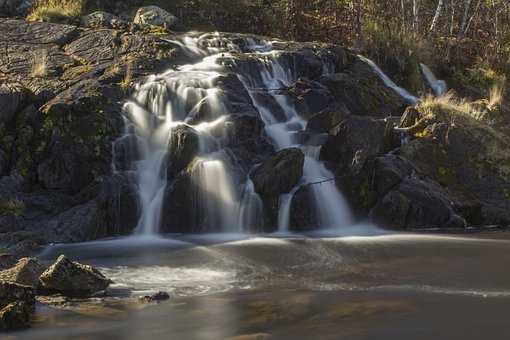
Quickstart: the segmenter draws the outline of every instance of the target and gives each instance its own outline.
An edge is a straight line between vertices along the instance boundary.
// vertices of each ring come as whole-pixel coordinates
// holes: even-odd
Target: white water
[[[428,83],[434,92],[435,96],[439,97],[445,94],[447,90],[447,85],[445,81],[443,80],[437,79],[437,78],[429,67],[424,64],[421,63],[420,66],[423,74]]]
[[[363,56],[358,55],[359,58],[370,66],[379,76],[386,86],[392,89],[402,97],[414,105],[419,102],[419,98],[413,95],[403,88],[399,86],[388,77],[373,61]]]
[[[303,177],[295,188],[281,197],[278,218],[279,231],[285,232],[290,229],[292,201],[296,192],[303,187],[307,190],[310,205],[314,212],[317,228],[337,228],[351,225],[353,221],[346,203],[335,184],[334,175],[319,160],[320,147],[301,146],[297,136],[306,129],[307,122],[300,116],[285,91],[299,79],[294,66],[283,63],[280,58],[281,51],[273,50],[271,42],[246,38],[233,40],[219,34],[191,35],[173,41],[189,56],[199,61],[159,75],[151,76],[144,84],[139,85],[133,98],[125,105],[126,117],[126,134],[136,134],[142,159],[135,164],[139,197],[142,213],[136,230],[138,234],[152,235],[158,232],[167,182],[166,167],[169,137],[174,127],[183,124],[206,108],[212,121],[192,126],[200,135],[200,154],[193,164],[193,181],[201,189],[196,198],[197,214],[202,214],[202,231],[237,232],[251,230],[259,230],[264,220],[263,204],[247,175],[231,170],[231,161],[222,150],[228,101],[222,90],[215,85],[218,78],[229,72],[235,72],[246,89],[265,126],[265,130],[277,151],[291,147],[299,147],[305,155]],[[378,67],[370,60],[360,56],[360,59],[368,63],[387,85],[410,102],[416,103],[419,99],[397,85]],[[247,53],[253,63],[246,70],[231,52]],[[324,60],[323,73],[334,73],[334,65]]]

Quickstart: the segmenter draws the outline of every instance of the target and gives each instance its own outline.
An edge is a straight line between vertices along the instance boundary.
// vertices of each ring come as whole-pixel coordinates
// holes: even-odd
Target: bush
[[[85,0],[36,0],[30,13],[27,18],[30,21],[37,21],[59,23],[74,23],[78,22],[82,14],[85,4]]]

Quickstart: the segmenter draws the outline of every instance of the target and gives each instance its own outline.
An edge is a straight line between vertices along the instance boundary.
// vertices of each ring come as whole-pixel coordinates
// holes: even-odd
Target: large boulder
[[[349,116],[334,128],[330,130],[330,135],[326,143],[321,150],[320,159],[333,164],[336,170],[341,173],[346,171],[352,166],[360,168],[368,158],[391,150],[393,145],[392,140],[393,128],[396,122],[391,120],[371,117]]]
[[[112,281],[106,278],[103,274],[93,267],[88,265],[84,265],[70,260],[63,255],[61,255],[52,266],[42,273],[40,280],[44,288],[51,292],[55,292],[70,296],[88,296],[92,294],[106,289]]]
[[[168,146],[167,163],[167,174],[168,178],[172,178],[175,176],[191,163],[199,150],[199,140],[200,138],[197,131],[193,128],[187,125],[179,125],[171,130]]]
[[[134,23],[143,26],[148,26],[146,25],[163,27],[163,28],[171,30],[182,30],[182,27],[180,21],[177,17],[161,8],[156,6],[146,6],[138,9],[133,20]]]
[[[67,43],[77,35],[78,31],[77,27],[69,25],[56,24],[52,23],[32,22],[8,18],[0,18],[0,41],[20,43],[37,44],[51,45],[50,44],[61,46]]]
[[[337,102],[343,104],[353,115],[370,116],[377,116],[383,118],[390,116],[400,116],[407,106],[407,102],[391,88],[387,87],[375,72],[365,63],[358,60],[346,69],[339,73],[324,75],[319,81],[328,88]]]
[[[265,197],[277,197],[282,194],[289,193],[297,184],[303,175],[304,155],[300,149],[296,148],[290,148],[282,150],[264,162],[253,171],[250,175],[255,187],[256,192]]]
[[[35,298],[33,289],[31,287],[25,286],[10,282],[0,281],[0,330],[15,330],[29,327],[31,319],[35,311]]]
[[[14,267],[1,271],[0,272],[0,281],[6,281],[32,287],[37,288],[39,284],[39,277],[45,269],[36,259],[32,258],[21,258]]]

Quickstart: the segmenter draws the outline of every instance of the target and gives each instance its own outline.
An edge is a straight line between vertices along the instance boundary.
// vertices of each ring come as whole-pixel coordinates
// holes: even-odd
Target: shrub
[[[84,9],[85,4],[85,0],[36,0],[30,13],[27,18],[30,21],[36,21],[60,23],[74,23],[78,21]]]

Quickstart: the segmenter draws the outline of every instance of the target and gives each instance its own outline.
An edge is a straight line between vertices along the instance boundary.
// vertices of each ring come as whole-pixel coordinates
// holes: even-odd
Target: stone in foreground
[[[61,255],[54,264],[47,269],[39,278],[44,288],[51,292],[56,292],[68,296],[89,296],[95,293],[106,289],[112,281],[108,279],[96,269],[91,266],[78,263],[70,260],[63,255]]]
[[[43,273],[45,268],[35,259],[31,258],[21,258],[14,267],[4,270],[0,272],[0,280],[6,281],[32,287],[37,288],[39,284],[39,276]]]
[[[33,289],[30,287],[4,281],[0,281],[0,330],[12,330],[21,329],[29,327],[32,316],[35,311],[35,299]]]

